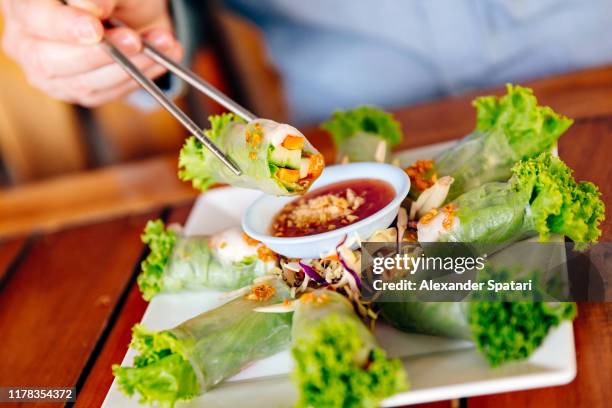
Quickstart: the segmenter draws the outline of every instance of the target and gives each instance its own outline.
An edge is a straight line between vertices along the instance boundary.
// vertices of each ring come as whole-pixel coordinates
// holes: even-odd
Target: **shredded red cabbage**
[[[320,284],[326,287],[329,283],[322,277],[310,266],[299,261],[299,265],[300,265],[302,269],[309,278]]]

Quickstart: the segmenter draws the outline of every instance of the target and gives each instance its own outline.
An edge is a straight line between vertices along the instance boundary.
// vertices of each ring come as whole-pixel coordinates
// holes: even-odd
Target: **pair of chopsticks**
[[[208,138],[204,134],[202,129],[170,99],[164,93],[152,80],[147,77],[116,47],[104,37],[100,45],[111,57],[119,65],[146,91],[165,109],[171,114],[213,154],[229,169],[239,177],[242,173],[241,169]],[[255,115],[240,105],[189,69],[173,61],[147,42],[143,40],[144,54],[206,95],[237,115],[248,121],[256,119]],[[107,27],[116,27],[124,25],[116,20],[104,22]],[[60,0],[63,4],[67,4],[67,0]]]

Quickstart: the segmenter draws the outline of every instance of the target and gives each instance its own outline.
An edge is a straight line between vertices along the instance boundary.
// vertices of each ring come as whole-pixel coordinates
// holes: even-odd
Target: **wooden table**
[[[0,234],[6,236],[0,243],[0,386],[77,386],[78,392],[77,407],[100,406],[112,380],[110,365],[121,361],[130,339],[130,327],[141,319],[146,306],[134,284],[145,250],[138,237],[148,219],[161,217],[170,222],[185,222],[196,194],[175,178],[175,158],[164,157],[140,163],[121,166],[0,192]],[[575,124],[560,141],[560,156],[573,168],[578,179],[591,180],[599,185],[609,206],[612,201],[612,71],[610,67],[530,82],[541,102],[575,119]],[[578,373],[573,383],[564,386],[464,399],[460,403],[448,401],[424,405],[430,407],[469,406],[598,407],[609,406],[612,395],[612,303],[602,304],[581,304],[575,326]],[[473,128],[474,114],[470,102],[474,95],[465,95],[398,111],[398,115],[407,134],[402,149],[461,137]],[[334,157],[329,138],[314,128],[306,133],[330,160]],[[612,218],[608,210],[603,240],[612,241]]]

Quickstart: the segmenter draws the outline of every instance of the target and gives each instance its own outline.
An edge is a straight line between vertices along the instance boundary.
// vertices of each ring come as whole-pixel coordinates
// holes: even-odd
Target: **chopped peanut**
[[[405,171],[410,178],[412,182],[417,189],[421,191],[425,190],[430,187],[435,183],[437,179],[437,175],[435,172],[426,178],[427,173],[433,169],[433,160],[417,160],[413,165],[405,169]]]
[[[288,134],[282,143],[282,146],[290,150],[301,150],[304,146],[304,138],[299,136],[289,135]]]
[[[242,234],[243,240],[250,246],[256,246],[260,244],[260,241],[254,239],[244,232]]]
[[[310,157],[310,164],[308,174],[314,178],[315,179],[319,177],[322,172],[325,165],[323,156],[320,154],[316,154],[311,156]]]
[[[299,180],[299,170],[294,170],[290,169],[280,168],[277,173],[277,177],[282,180],[284,181],[291,182],[298,182]]]
[[[352,189],[348,188],[344,194],[340,193],[330,193],[310,198],[303,198],[287,205],[283,209],[277,217],[273,226],[273,231],[282,233],[287,228],[291,228],[295,226],[299,229],[304,230],[316,229],[320,227],[324,227],[328,230],[332,230],[336,228],[335,222],[341,222],[347,219],[346,225],[355,221],[359,218],[353,214],[365,203],[365,198],[354,193]]]
[[[247,300],[265,301],[271,298],[276,292],[275,288],[269,284],[261,284],[255,286],[251,288],[251,292],[246,297]]]
[[[257,250],[257,255],[259,259],[265,262],[269,261],[273,261],[277,259],[278,257],[276,253],[266,246],[262,244]]]
[[[448,214],[452,214],[455,212],[457,207],[456,206],[454,203],[450,203],[446,205],[442,209],[444,213]]]
[[[420,218],[419,223],[420,223],[424,225],[428,224],[433,218],[434,217],[438,214],[438,210],[435,208],[431,210],[422,217]]]
[[[311,292],[303,295],[298,299],[303,303],[309,303],[324,304],[328,302],[329,301],[329,297],[324,293],[318,294],[318,295],[313,292]]]
[[[450,203],[445,206],[444,206],[442,210],[445,213],[445,217],[442,223],[443,227],[447,230],[448,230],[452,227],[454,220],[456,209],[456,205],[452,203]]]

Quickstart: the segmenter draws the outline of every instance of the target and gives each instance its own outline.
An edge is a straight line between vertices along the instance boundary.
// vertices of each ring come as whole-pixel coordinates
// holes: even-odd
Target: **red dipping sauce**
[[[364,178],[344,181],[332,184],[316,189],[289,203],[274,217],[271,227],[271,234],[278,237],[299,237],[318,234],[344,227],[362,220],[374,214],[386,206],[394,199],[396,194],[393,186],[383,180]]]

